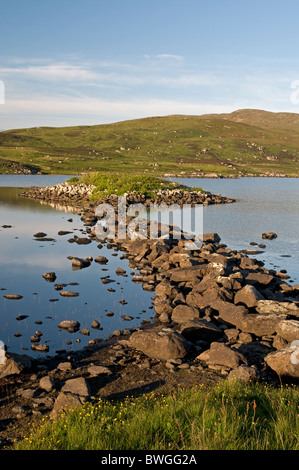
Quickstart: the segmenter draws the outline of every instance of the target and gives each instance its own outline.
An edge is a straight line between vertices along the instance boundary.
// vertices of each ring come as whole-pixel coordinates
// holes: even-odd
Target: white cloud
[[[53,63],[55,64],[41,65],[31,65],[24,67],[4,67],[0,68],[0,75],[20,76],[25,78],[29,78],[37,80],[86,80],[95,79],[97,75],[96,73],[85,68],[81,66],[64,63]]]
[[[171,60],[180,61],[184,60],[184,57],[180,55],[166,54],[159,54],[156,56],[158,59],[162,59]]]

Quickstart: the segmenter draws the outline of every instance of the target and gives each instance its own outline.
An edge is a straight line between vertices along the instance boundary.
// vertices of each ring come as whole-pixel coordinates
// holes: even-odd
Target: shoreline
[[[136,387],[136,393],[144,393],[152,387],[153,379],[160,384],[156,389],[177,387],[179,383],[186,386],[235,378],[245,382],[250,380],[267,381],[278,384],[282,381],[295,381],[299,379],[298,367],[292,363],[292,342],[299,339],[299,286],[290,286],[287,282],[288,276],[282,272],[265,269],[262,262],[250,258],[244,253],[229,249],[222,243],[218,234],[204,234],[203,247],[194,251],[186,250],[182,239],[130,240],[116,240],[111,243],[119,250],[125,253],[130,263],[140,273],[133,282],[140,282],[145,288],[153,291],[153,305],[155,312],[155,319],[131,330],[115,331],[112,336],[77,351],[38,358],[29,358],[25,355],[8,354],[12,373],[0,377],[0,383],[14,391],[10,394],[6,418],[27,426],[27,421],[34,416],[38,419],[46,413],[57,415],[61,406],[68,407],[75,397],[83,401],[97,396],[120,397]],[[81,201],[78,206],[83,224],[91,229],[89,235],[92,241],[100,242],[95,233],[96,218],[94,210],[98,202]],[[74,379],[89,386],[91,391],[85,396],[80,388],[62,389]],[[0,432],[0,445],[7,442],[8,434]],[[48,390],[42,383],[48,382]]]

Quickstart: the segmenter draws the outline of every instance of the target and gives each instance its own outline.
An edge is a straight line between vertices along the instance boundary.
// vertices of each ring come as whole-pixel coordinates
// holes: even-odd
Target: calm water
[[[85,237],[80,216],[71,212],[71,208],[65,209],[18,197],[20,190],[17,186],[23,187],[49,185],[65,181],[69,176],[50,177],[12,176],[0,175],[0,289],[6,289],[0,291],[0,338],[8,347],[8,351],[31,355],[36,357],[40,354],[31,350],[30,337],[39,329],[43,334],[40,343],[47,343],[50,349],[49,354],[54,354],[58,349],[74,350],[81,348],[94,338],[105,338],[115,330],[139,325],[144,318],[150,319],[153,311],[149,309],[153,293],[143,290],[141,284],[136,284],[131,281],[132,273],[128,260],[120,258],[122,254],[106,247],[99,249],[96,242],[86,245],[78,245],[67,241],[74,235]],[[95,257],[102,255],[109,258],[109,264],[103,265],[93,262],[90,267],[77,271],[72,270],[71,261],[66,258],[70,255],[85,258],[89,256]],[[90,336],[60,330],[57,326],[64,319],[80,321],[81,328],[87,327],[90,331]],[[80,296],[72,298],[63,298],[53,285],[57,283],[69,284],[63,289],[78,292]],[[56,241],[38,241],[32,236],[39,231],[45,232],[48,238],[52,238]],[[41,275],[47,272],[55,272],[57,277],[54,283],[47,282]],[[20,300],[9,300],[4,298],[4,294],[18,294],[24,297]],[[115,275],[116,267],[121,267],[127,271],[127,277]],[[95,330],[90,327],[92,320],[99,321],[103,330]],[[108,276],[115,282],[103,284],[101,278]],[[58,236],[60,230],[71,231],[70,235]],[[123,320],[122,315],[128,315],[134,317],[132,321]],[[15,318],[25,314],[27,318],[20,321]],[[107,317],[107,312],[114,312],[114,317]],[[107,288],[113,288],[116,292],[109,292]],[[14,337],[15,333],[21,333],[21,337]],[[125,305],[119,304],[122,299],[126,301]],[[12,225],[3,229],[2,225]],[[66,341],[73,341],[69,346]],[[4,187],[8,184],[15,187]],[[34,323],[42,320],[42,324]],[[53,303],[50,299],[57,299]]]
[[[233,249],[241,250],[246,249],[260,249],[256,246],[251,246],[249,242],[264,243],[266,247],[263,253],[253,256],[265,262],[265,266],[269,269],[286,269],[294,282],[299,284],[299,178],[252,178],[230,179],[192,179],[172,178],[172,180],[191,186],[200,187],[215,194],[221,194],[236,199],[237,203],[204,207],[203,212],[203,228],[205,233],[216,232],[221,236],[221,241]],[[277,233],[278,238],[271,240],[262,240],[262,233],[270,231]]]
[[[74,235],[85,236],[79,215],[73,213],[72,209],[46,204],[18,197],[21,187],[53,185],[66,180],[70,176],[16,176],[0,175],[0,290],[0,330],[0,338],[8,347],[9,351],[36,356],[40,354],[31,350],[30,337],[38,330],[43,331],[41,342],[49,344],[49,355],[60,349],[75,350],[87,345],[90,339],[105,338],[115,330],[139,326],[143,318],[151,319],[154,313],[151,307],[153,292],[143,291],[141,284],[134,284],[131,280],[133,272],[127,259],[120,259],[122,253],[104,247],[99,249],[96,242],[80,246],[67,240]],[[193,179],[176,179],[177,181],[238,199],[234,204],[204,207],[203,214],[204,232],[217,232],[230,248],[240,250],[251,248],[250,242],[265,243],[266,247],[263,253],[253,256],[264,261],[267,268],[287,269],[292,281],[299,284],[299,202],[299,179],[253,178],[244,178],[239,180]],[[90,267],[73,272],[68,255],[82,257],[104,255],[110,260],[105,266],[93,262]],[[56,326],[64,319],[80,321],[81,328],[87,327],[90,331],[90,336],[62,331]],[[55,283],[69,284],[65,289],[78,292],[80,296],[73,298],[63,298],[54,287]],[[37,241],[32,235],[41,230],[56,241]],[[46,282],[41,274],[54,271],[58,277],[54,283]],[[261,234],[272,230],[279,235],[275,240],[262,240]],[[4,298],[4,294],[18,294],[24,297],[20,300],[9,300]],[[115,275],[115,269],[120,266],[127,271],[127,277]],[[98,320],[103,330],[95,330],[90,327],[92,320]],[[109,275],[114,282],[103,284],[101,278]],[[58,236],[60,230],[71,231],[70,235]],[[133,321],[125,321],[121,315],[133,316]],[[17,320],[18,315],[27,315],[25,319]],[[107,313],[112,311],[115,315],[108,318]],[[119,302],[123,299],[127,301],[124,306]],[[109,292],[108,288],[113,288],[116,292]],[[21,337],[15,337],[15,333],[20,333]],[[12,227],[3,228],[4,224]]]

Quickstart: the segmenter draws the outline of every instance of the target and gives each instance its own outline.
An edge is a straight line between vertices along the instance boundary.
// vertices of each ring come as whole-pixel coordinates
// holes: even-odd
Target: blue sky
[[[40,126],[65,126],[98,124],[151,116],[175,114],[198,114],[229,112],[242,108],[264,109],[270,111],[299,112],[299,93],[298,30],[299,2],[295,0],[144,0],[11,0],[1,4],[0,56],[0,129]]]

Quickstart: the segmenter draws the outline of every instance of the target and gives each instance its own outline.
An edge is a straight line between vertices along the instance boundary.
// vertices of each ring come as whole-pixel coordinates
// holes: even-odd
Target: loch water
[[[140,284],[132,282],[133,271],[127,259],[122,258],[123,253],[110,248],[104,243],[101,249],[95,241],[87,245],[79,245],[67,241],[75,236],[86,237],[83,223],[71,207],[65,207],[58,204],[47,204],[20,197],[21,188],[33,186],[48,186],[66,181],[71,175],[40,175],[36,176],[0,175],[0,340],[5,343],[9,351],[36,357],[41,354],[31,350],[30,338],[38,330],[43,333],[40,342],[49,345],[49,355],[54,355],[57,350],[74,351],[86,346],[90,340],[98,338],[104,339],[114,331],[139,326],[144,319],[152,320],[154,316],[152,305],[153,292],[145,291]],[[238,250],[255,249],[262,252],[252,256],[263,261],[268,269],[285,269],[290,276],[290,283],[299,283],[299,180],[295,178],[190,179],[171,178],[181,183],[203,188],[207,191],[236,199],[236,203],[213,206],[204,206],[203,211],[203,229],[205,233],[216,232],[221,236],[221,241],[230,248]],[[100,255],[107,257],[109,261],[106,266],[93,262],[89,268],[73,270],[68,256],[86,257],[91,256],[95,258]],[[73,333],[59,329],[58,324],[63,320],[77,320],[81,328],[88,328],[91,334],[87,337],[79,332]],[[54,287],[55,283],[66,283],[65,290],[77,292],[78,297],[64,298]],[[41,275],[48,272],[55,272],[57,277],[54,283],[48,282]],[[277,238],[273,240],[262,240],[262,232],[277,232]],[[36,239],[33,234],[43,231],[51,241]],[[5,299],[5,294],[17,294],[23,297],[19,300]],[[117,266],[125,269],[127,274],[120,276],[115,273]],[[92,320],[98,320],[101,330],[91,328]],[[263,242],[267,247],[261,251],[258,245]],[[69,231],[68,235],[58,235],[58,231]],[[104,277],[111,279],[109,284],[102,283]],[[131,320],[125,320],[122,316],[130,316]]]

